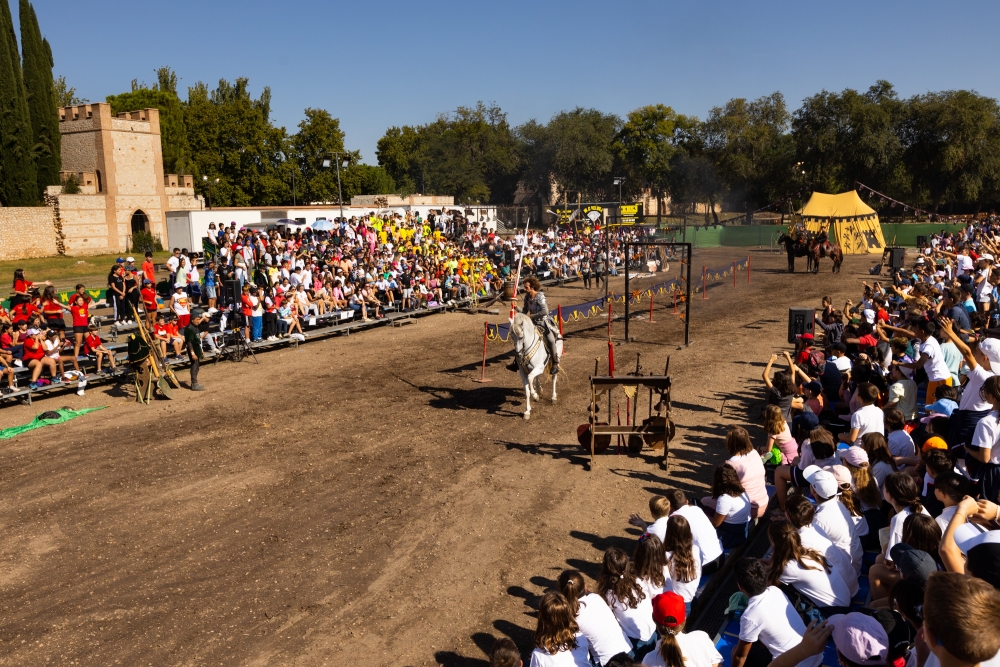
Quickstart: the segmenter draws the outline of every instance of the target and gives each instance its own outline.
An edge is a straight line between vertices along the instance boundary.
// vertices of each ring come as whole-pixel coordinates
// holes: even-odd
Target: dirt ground
[[[601,317],[569,324],[558,403],[535,402],[531,421],[521,419],[524,398],[515,375],[505,369],[511,344],[489,343],[488,385],[474,383],[482,356],[483,315],[450,314],[259,355],[260,364],[222,362],[204,367],[200,378],[210,391],[143,406],[109,389],[95,389],[0,410],[0,428],[27,422],[46,408],[107,405],[107,409],[0,443],[0,513],[4,538],[0,550],[0,665],[482,665],[495,638],[509,635],[529,658],[537,598],[566,567],[594,576],[604,548],[634,539],[626,520],[630,512],[645,512],[649,495],[672,486],[696,495],[705,489],[712,467],[723,458],[722,436],[729,425],[755,420],[762,392],[759,376],[769,354],[784,348],[788,306],[818,305],[821,295],[856,299],[873,258],[848,256],[842,274],[833,276],[825,259],[820,275],[785,275],[783,255],[754,250],[752,283],[713,282],[707,300],[692,301],[691,346],[680,350],[682,323],[658,303],[653,324],[636,320],[631,329],[638,342],[616,348],[618,371],[633,369],[638,352],[645,371],[660,370],[670,354],[676,434],[667,473],[651,455],[604,454],[593,469],[575,441],[576,426],[586,421],[590,374],[598,356],[604,373],[607,348],[605,322]],[[722,266],[747,254],[738,249],[697,250],[694,265]],[[575,284],[549,291],[549,304],[583,302],[598,295]],[[623,324],[616,321],[612,333],[620,342]]]

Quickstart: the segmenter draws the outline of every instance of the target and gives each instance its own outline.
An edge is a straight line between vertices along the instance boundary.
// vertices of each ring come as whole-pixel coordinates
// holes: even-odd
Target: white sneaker
[[[23,362],[19,359],[14,359],[13,362],[15,366],[19,367],[23,367]]]
[[[78,396],[84,396],[85,394],[85,393],[84,389],[78,389],[78,391],[76,392]]]

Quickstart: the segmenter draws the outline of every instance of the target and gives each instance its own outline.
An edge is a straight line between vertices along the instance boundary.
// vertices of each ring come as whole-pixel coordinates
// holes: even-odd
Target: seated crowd
[[[849,301],[838,311],[826,297],[816,315],[816,332],[799,335],[795,351],[783,353],[787,367],[772,373],[778,355],[772,355],[763,372],[768,402],[762,414],[763,436],[755,443],[747,428],[731,427],[724,441],[728,459],[714,470],[711,494],[694,502],[674,488],[650,499],[650,523],[633,514],[629,522],[645,530],[630,556],[617,547],[606,550],[594,592],[589,590],[580,572],[566,569],[541,600],[530,665],[716,667],[819,665],[917,667],[1000,664],[1000,433],[1000,338],[990,321],[997,315],[999,275],[991,253],[1000,246],[988,225],[934,236],[912,269],[896,272],[890,284],[866,284],[858,306]],[[729,601],[738,637],[717,642],[701,631],[686,632],[685,623],[703,581],[728,561],[740,594]],[[735,557],[758,521],[770,545],[763,558]],[[522,660],[510,639],[500,639],[491,656],[492,667],[516,667]]]
[[[607,254],[601,227],[524,232],[505,238],[454,215],[374,214],[333,221],[332,231],[286,228],[264,230],[209,224],[208,251],[201,263],[186,249],[175,248],[166,262],[169,278],[158,281],[151,252],[138,267],[133,257],[119,258],[107,274],[107,303],[112,309],[111,321],[120,327],[142,319],[164,356],[183,354],[185,330],[199,306],[208,314],[198,325],[206,348],[215,347],[209,328],[240,330],[250,342],[303,336],[304,328],[343,312],[366,320],[381,318],[389,309],[403,312],[437,306],[473,296],[487,298],[496,295],[517,270],[516,259],[524,249],[521,276],[561,279],[582,277],[586,288],[615,271],[624,259],[619,241],[637,236],[638,230],[617,231]],[[16,367],[30,367],[29,389],[86,376],[79,363],[89,357],[99,372],[114,372],[115,355],[102,340],[90,311],[96,306],[82,283],[65,305],[49,281],[37,286],[16,270],[9,310],[0,307],[0,374],[7,378],[6,393],[17,388]]]

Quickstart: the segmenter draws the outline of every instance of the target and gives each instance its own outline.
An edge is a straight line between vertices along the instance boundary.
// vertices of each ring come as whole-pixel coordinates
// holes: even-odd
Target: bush
[[[74,174],[69,174],[63,183],[63,194],[79,194],[81,190],[77,176]]]
[[[134,233],[132,237],[132,244],[129,252],[138,255],[147,252],[160,252],[164,249],[158,236],[153,236],[150,232],[140,231]]]

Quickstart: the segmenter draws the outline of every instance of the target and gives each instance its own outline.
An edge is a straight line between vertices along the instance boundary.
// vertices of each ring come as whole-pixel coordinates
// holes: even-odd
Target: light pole
[[[208,175],[203,175],[202,179],[205,184],[206,191],[208,195],[208,207],[210,211],[212,207],[211,202],[211,193],[213,182],[209,181]],[[220,178],[214,178],[214,185],[216,185],[220,182]]]
[[[342,190],[340,172],[341,162],[343,162],[343,167],[346,169],[349,165],[349,157],[345,157],[342,161],[340,158],[341,155],[347,155],[346,153],[336,152],[332,152],[331,155],[335,156],[335,160],[337,172],[338,186],[338,199],[340,206],[340,217],[342,222],[344,218]],[[329,168],[331,165],[331,161],[329,158],[325,158],[322,163],[323,168]]]

